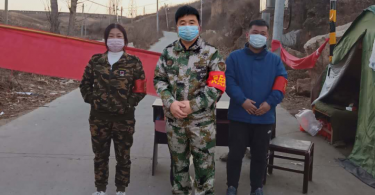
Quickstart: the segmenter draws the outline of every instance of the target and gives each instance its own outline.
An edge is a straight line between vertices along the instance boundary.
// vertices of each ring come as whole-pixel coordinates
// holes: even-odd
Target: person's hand
[[[187,114],[182,111],[182,109],[186,107],[182,102],[176,101],[174,102],[173,102],[170,108],[170,110],[173,116],[178,119],[182,119],[187,117]]]
[[[256,110],[256,113],[254,113],[258,116],[260,116],[266,114],[271,108],[271,107],[267,102],[263,102],[260,106],[260,108]]]
[[[190,101],[182,101],[181,104],[182,102],[185,106],[185,108],[182,108],[182,111],[188,115],[189,115],[193,112],[190,105]]]
[[[256,104],[256,102],[252,100],[248,99],[242,104],[242,107],[251,115],[255,115],[256,111],[257,111],[257,107],[253,104]]]

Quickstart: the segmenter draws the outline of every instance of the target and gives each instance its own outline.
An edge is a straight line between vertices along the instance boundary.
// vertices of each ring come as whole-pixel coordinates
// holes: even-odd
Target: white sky
[[[10,10],[21,10],[40,11],[44,11],[45,3],[51,0],[8,0],[9,5],[8,8]],[[107,6],[109,1],[110,0],[78,0],[78,2],[84,2],[85,6],[85,12],[96,13],[100,13],[104,14],[108,13],[108,8],[89,2],[91,1]],[[137,15],[143,15],[143,12],[150,13],[154,13],[156,10],[156,0],[135,0],[137,5]],[[169,5],[174,5],[183,3],[187,3],[197,1],[195,0],[159,0],[159,7],[163,6],[165,3]],[[71,0],[58,0],[59,8],[60,12],[68,12],[67,2]],[[124,16],[128,12],[129,0],[122,0],[122,4],[124,9]],[[0,9],[3,10],[5,6],[5,0],[0,0]],[[76,11],[81,12],[82,8],[82,4],[79,4]]]

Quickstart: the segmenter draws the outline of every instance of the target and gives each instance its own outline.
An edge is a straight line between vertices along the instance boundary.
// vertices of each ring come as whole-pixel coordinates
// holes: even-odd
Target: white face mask
[[[249,41],[250,45],[257,49],[259,49],[263,47],[267,44],[267,37],[264,36],[259,34],[251,34],[249,38]]]
[[[109,50],[109,51],[114,52],[119,52],[124,50],[125,42],[124,44],[124,39],[108,39],[107,42],[107,46]]]

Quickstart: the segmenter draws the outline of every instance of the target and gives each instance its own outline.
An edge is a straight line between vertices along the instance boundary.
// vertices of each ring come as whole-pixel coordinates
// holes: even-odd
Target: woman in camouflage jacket
[[[137,105],[146,96],[146,81],[142,63],[137,57],[129,54],[124,50],[128,42],[126,31],[121,25],[115,24],[110,24],[105,31],[105,41],[108,51],[103,54],[97,54],[92,57],[85,69],[80,88],[84,101],[92,106],[89,119],[93,151],[95,154],[94,162],[95,172],[95,184],[97,191],[92,195],[105,195],[106,187],[108,183],[109,170],[108,166],[111,140],[113,139],[117,164],[116,169],[115,183],[117,188],[117,195],[125,195],[125,189],[128,185],[130,181],[130,149],[133,143],[133,138],[135,122],[134,112]]]

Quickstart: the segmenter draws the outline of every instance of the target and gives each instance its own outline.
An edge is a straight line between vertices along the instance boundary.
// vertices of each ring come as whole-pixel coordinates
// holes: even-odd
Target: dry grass
[[[12,118],[16,117],[23,113],[45,105],[46,104],[78,87],[78,82],[76,81],[57,78],[16,71],[14,71],[0,68],[0,113],[4,112],[4,114],[0,116],[0,120]],[[19,92],[30,92],[30,95],[24,94],[19,94]]]

